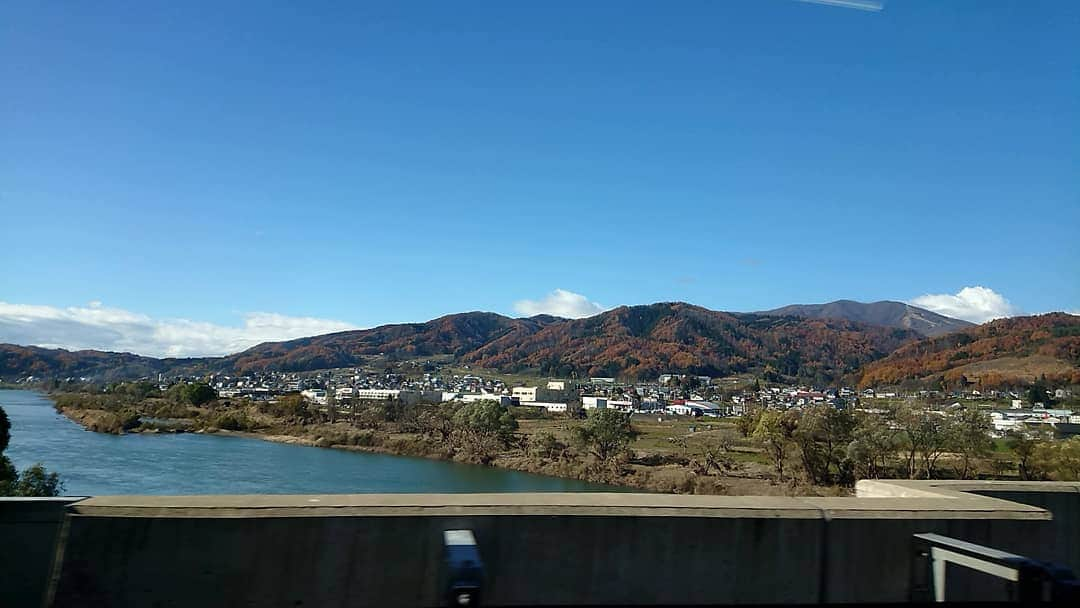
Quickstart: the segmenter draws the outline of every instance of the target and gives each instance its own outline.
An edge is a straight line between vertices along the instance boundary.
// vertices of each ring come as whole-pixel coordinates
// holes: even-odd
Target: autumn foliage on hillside
[[[910,331],[877,327],[836,319],[806,319],[720,312],[681,303],[664,303],[645,306],[623,307],[589,318],[549,324],[531,335],[506,335],[462,357],[462,362],[505,371],[534,371],[551,376],[612,376],[641,379],[652,378],[664,372],[684,372],[716,376],[759,370],[767,375],[829,381],[857,370],[862,364],[883,356],[917,335]]]
[[[108,380],[152,375],[170,367],[172,360],[140,356],[129,353],[118,353],[89,350],[71,351],[60,349],[49,349],[31,346],[0,344],[0,377],[31,376],[57,378],[88,376],[104,377]]]
[[[237,372],[262,371],[296,371],[354,366],[362,363],[365,356],[386,355],[401,359],[444,354],[461,356],[497,338],[503,337],[514,339],[534,333],[548,323],[556,321],[555,317],[541,317],[514,319],[491,313],[473,312],[445,316],[425,323],[387,325],[367,330],[350,331],[282,342],[262,344],[226,359]]]
[[[853,373],[866,363],[884,356],[902,344],[918,337],[913,331],[874,326],[838,319],[815,319],[718,312],[682,303],[664,303],[645,306],[623,307],[584,319],[570,320],[547,316],[515,319],[492,313],[475,312],[450,315],[424,323],[391,325],[261,345],[224,358],[160,360],[132,355],[90,351],[72,352],[11,346],[0,352],[0,376],[36,375],[58,377],[106,372],[112,377],[135,377],[180,371],[230,371],[242,373],[266,371],[301,371],[362,365],[370,357],[381,356],[403,360],[434,355],[448,355],[460,363],[508,372],[526,372],[557,376],[612,376],[645,380],[666,372],[691,373],[716,376],[744,372],[761,372],[769,379],[796,378],[816,382],[829,382]]]
[[[1063,313],[1051,313],[1043,315],[1002,319],[955,333],[922,340],[903,346],[887,357],[866,366],[860,383],[865,386],[898,384],[907,381],[936,382],[943,379],[947,384],[964,376],[987,387],[1025,384],[1045,375],[1047,380],[1057,383],[1080,383],[1080,317]]]

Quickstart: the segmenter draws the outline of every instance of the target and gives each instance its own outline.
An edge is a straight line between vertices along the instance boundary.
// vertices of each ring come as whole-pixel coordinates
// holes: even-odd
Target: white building
[[[403,391],[396,389],[380,389],[362,388],[356,390],[356,398],[363,400],[388,400],[399,399]]]
[[[706,401],[695,401],[691,400],[680,404],[673,404],[666,407],[665,410],[673,414],[687,416],[706,416],[719,417],[724,413],[725,409],[714,403]]]
[[[566,390],[566,381],[548,381],[546,387],[547,389],[552,390],[562,391]]]
[[[549,412],[560,413],[565,413],[569,411],[568,403],[550,402],[527,402],[521,404],[523,405],[533,407],[541,407]]]
[[[665,411],[672,414],[686,416],[693,415],[695,409],[685,404],[675,404],[669,405],[664,408]]]
[[[438,403],[442,401],[444,396],[441,391],[426,391],[394,389],[381,389],[361,388],[356,390],[356,397],[361,400],[397,400],[407,404],[414,404],[422,402],[433,403]]]
[[[306,389],[300,392],[300,394],[305,400],[313,402],[320,405],[325,405],[327,402],[327,392],[323,389]]]
[[[499,395],[487,393],[473,394],[462,393],[464,394],[459,394],[455,400],[468,403],[483,401],[493,401],[499,403],[501,406],[508,407],[512,405],[512,400],[510,396],[504,395]]]
[[[725,407],[709,401],[702,401],[695,400],[693,401],[687,401],[685,404],[701,412],[701,415],[717,417],[722,416],[726,411]]]
[[[565,390],[533,386],[531,387],[515,387],[511,389],[511,396],[517,399],[521,402],[550,401],[557,401],[564,400],[567,396]]]
[[[608,399],[604,397],[590,396],[581,396],[582,403],[582,407],[587,410],[594,409],[606,409],[608,406]]]
[[[532,386],[534,387],[515,387],[512,389],[511,396],[517,399],[521,402],[534,402],[538,400],[539,387]]]

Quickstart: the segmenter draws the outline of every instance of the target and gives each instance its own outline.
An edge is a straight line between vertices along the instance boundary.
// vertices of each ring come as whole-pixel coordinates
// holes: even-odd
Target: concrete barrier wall
[[[1080,575],[1080,483],[1072,482],[1036,482],[1009,484],[989,482],[983,484],[958,486],[953,489],[1038,507],[1051,512],[1054,522],[1054,531],[1044,559],[1055,561],[1070,568],[1075,573]]]
[[[172,606],[295,605],[299,606],[440,605],[441,532],[446,529],[473,529],[487,568],[484,602],[491,605],[803,603],[861,601],[907,601],[910,576],[911,534],[931,531],[1035,557],[1054,530],[1049,513],[1039,508],[971,494],[930,494],[922,497],[811,498],[721,497],[615,494],[384,495],[341,496],[119,497],[95,498],[73,505],[54,593],[54,605]],[[970,592],[978,588],[951,584],[951,592]],[[984,587],[984,597],[995,600],[997,588]]]
[[[76,498],[0,498],[0,576],[2,601],[0,605],[9,606],[40,606],[46,587],[48,576],[53,563],[56,544],[68,505],[80,499]]]

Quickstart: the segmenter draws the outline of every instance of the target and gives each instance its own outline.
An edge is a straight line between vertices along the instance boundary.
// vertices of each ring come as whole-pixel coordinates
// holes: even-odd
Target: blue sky
[[[58,315],[136,323],[193,323],[202,333],[235,330],[239,340],[169,350],[189,355],[241,346],[256,312],[286,334],[418,320],[471,309],[517,314],[557,305],[580,314],[602,307],[679,299],[720,310],[754,310],[838,299],[959,298],[964,287],[983,286],[1002,314],[1080,309],[1080,43],[1080,3],[889,0],[879,12],[789,0],[687,0],[680,2],[378,2],[276,6],[261,2],[4,3],[0,10],[0,304],[0,341],[127,348],[103,338],[64,341],[75,326],[37,324]]]

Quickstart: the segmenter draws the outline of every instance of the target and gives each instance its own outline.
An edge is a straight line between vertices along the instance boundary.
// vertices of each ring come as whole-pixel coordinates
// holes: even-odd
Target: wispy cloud
[[[817,4],[875,12],[878,12],[884,9],[884,2],[872,0],[797,0],[801,2]]]
[[[540,300],[522,300],[515,302],[514,308],[517,313],[527,316],[533,316],[539,314],[547,314],[567,318],[580,318],[592,316],[609,309],[598,303],[589,300],[586,296],[562,289],[556,289]]]
[[[292,339],[356,328],[347,322],[309,317],[295,317],[269,312],[251,312],[244,315],[239,326],[229,326],[185,319],[156,319],[144,314],[104,306],[101,302],[95,301],[81,307],[59,307],[0,302],[0,342],[68,349],[93,349],[136,353],[151,356],[216,356],[237,352],[262,342]]]
[[[977,323],[982,323],[994,319],[1018,315],[1021,311],[1001,295],[989,288],[980,286],[965,287],[955,294],[928,294],[912,299],[910,304],[944,315]]]

